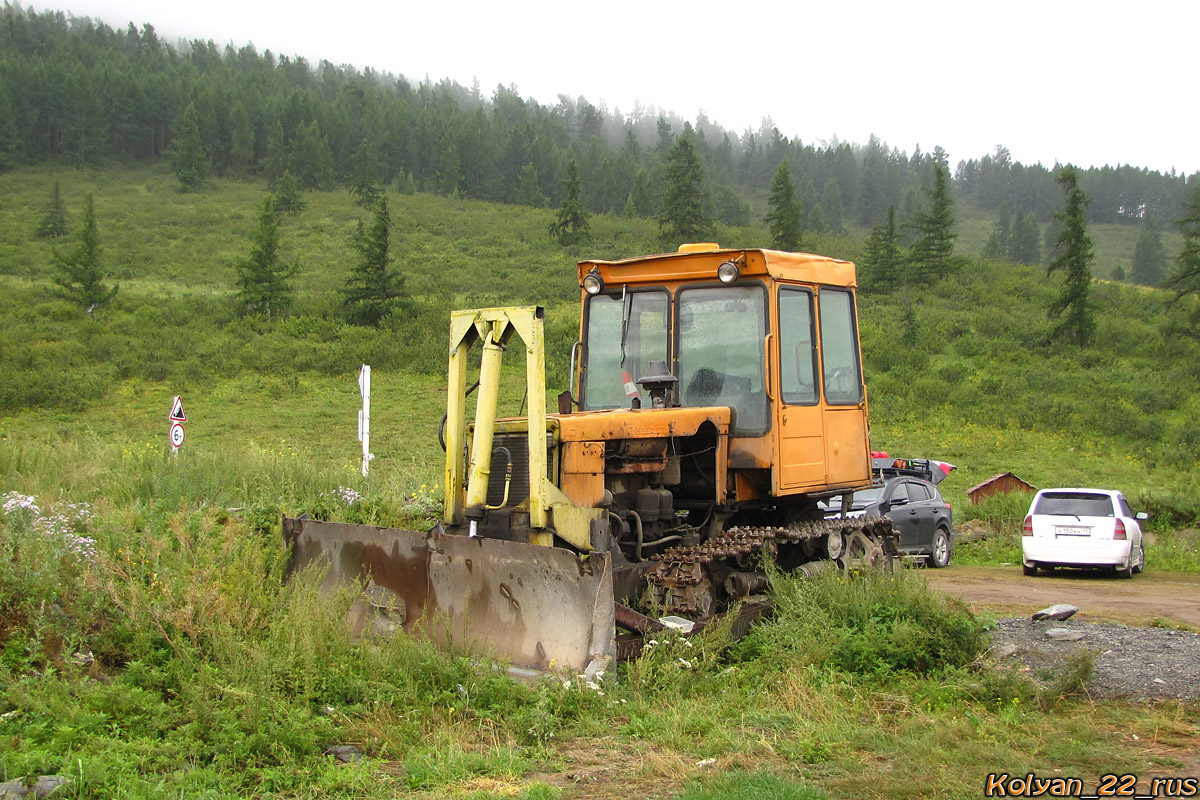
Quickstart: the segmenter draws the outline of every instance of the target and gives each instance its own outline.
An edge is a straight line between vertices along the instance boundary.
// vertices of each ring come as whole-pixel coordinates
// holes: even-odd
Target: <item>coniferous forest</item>
[[[586,211],[652,217],[658,212],[665,159],[677,136],[688,133],[703,167],[712,216],[728,225],[741,225],[761,218],[772,178],[785,160],[790,164],[805,230],[841,230],[847,225],[872,226],[884,223],[890,206],[909,219],[939,164],[952,176],[956,196],[991,212],[1048,222],[1061,201],[1053,167],[1015,163],[1005,148],[952,164],[941,147],[905,153],[873,137],[865,144],[838,142],[815,144],[787,138],[774,126],[730,132],[701,117],[693,123],[653,107],[615,114],[578,96],[546,106],[522,97],[514,87],[468,88],[447,80],[411,82],[404,77],[300,58],[206,41],[166,43],[149,23],[122,29],[53,11],[37,12],[6,1],[0,30],[0,169],[58,158],[80,166],[170,158],[185,188],[196,188],[207,176],[258,177],[275,183],[289,171],[302,190],[377,185],[512,204],[557,206],[564,198],[568,161],[577,163]],[[1080,187],[1090,196],[1089,223],[1172,221],[1187,197],[1187,177],[1122,165],[1080,170]]]

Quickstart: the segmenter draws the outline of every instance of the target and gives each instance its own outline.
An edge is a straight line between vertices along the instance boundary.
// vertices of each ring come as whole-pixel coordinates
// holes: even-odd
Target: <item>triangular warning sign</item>
[[[182,406],[181,397],[175,395],[169,416],[169,421],[186,422],[187,420]]]

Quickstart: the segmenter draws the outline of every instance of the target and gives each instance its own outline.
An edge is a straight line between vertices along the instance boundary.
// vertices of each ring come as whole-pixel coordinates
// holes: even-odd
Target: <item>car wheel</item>
[[[1134,556],[1131,548],[1131,551],[1124,566],[1117,568],[1116,573],[1118,578],[1127,579],[1131,579],[1133,575],[1134,570],[1133,566],[1134,562]]]
[[[1133,570],[1134,573],[1140,573],[1144,572],[1145,562],[1144,545],[1139,545],[1139,559]]]
[[[1037,565],[1031,566],[1023,564],[1022,567],[1024,576],[1035,576],[1037,573]]]
[[[950,542],[948,532],[943,528],[940,527],[935,530],[932,546],[932,553],[928,556],[927,561],[930,566],[934,568],[942,568],[948,565],[950,561]]]

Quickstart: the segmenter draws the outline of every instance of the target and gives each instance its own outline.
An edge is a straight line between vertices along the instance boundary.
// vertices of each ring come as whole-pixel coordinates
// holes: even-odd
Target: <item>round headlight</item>
[[[737,264],[733,261],[727,261],[720,264],[717,271],[718,279],[723,283],[730,284],[736,281],[740,276],[740,270]]]
[[[597,269],[593,268],[583,279],[582,285],[586,293],[590,295],[595,295],[600,293],[604,287],[604,283]]]

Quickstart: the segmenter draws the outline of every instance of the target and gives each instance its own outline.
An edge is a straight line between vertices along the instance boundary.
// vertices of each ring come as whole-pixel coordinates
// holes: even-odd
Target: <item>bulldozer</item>
[[[328,592],[348,585],[358,594],[348,620],[358,633],[420,632],[447,644],[491,652],[518,670],[592,671],[638,652],[642,638],[668,626],[695,631],[732,614],[741,627],[770,609],[769,583],[772,570],[810,573],[833,566],[890,569],[897,556],[895,535],[887,518],[827,518],[822,508],[872,484],[867,402],[858,335],[855,264],[817,255],[692,243],[674,253],[577,264],[581,303],[580,333],[570,352],[569,388],[557,397],[557,413],[548,413],[543,308],[513,307],[455,311],[450,320],[446,416],[443,421],[445,496],[440,522],[429,532],[290,518],[282,522],[293,571],[320,563]],[[503,357],[524,349],[527,414],[498,419]],[[475,391],[475,418],[468,420],[469,396]]]

